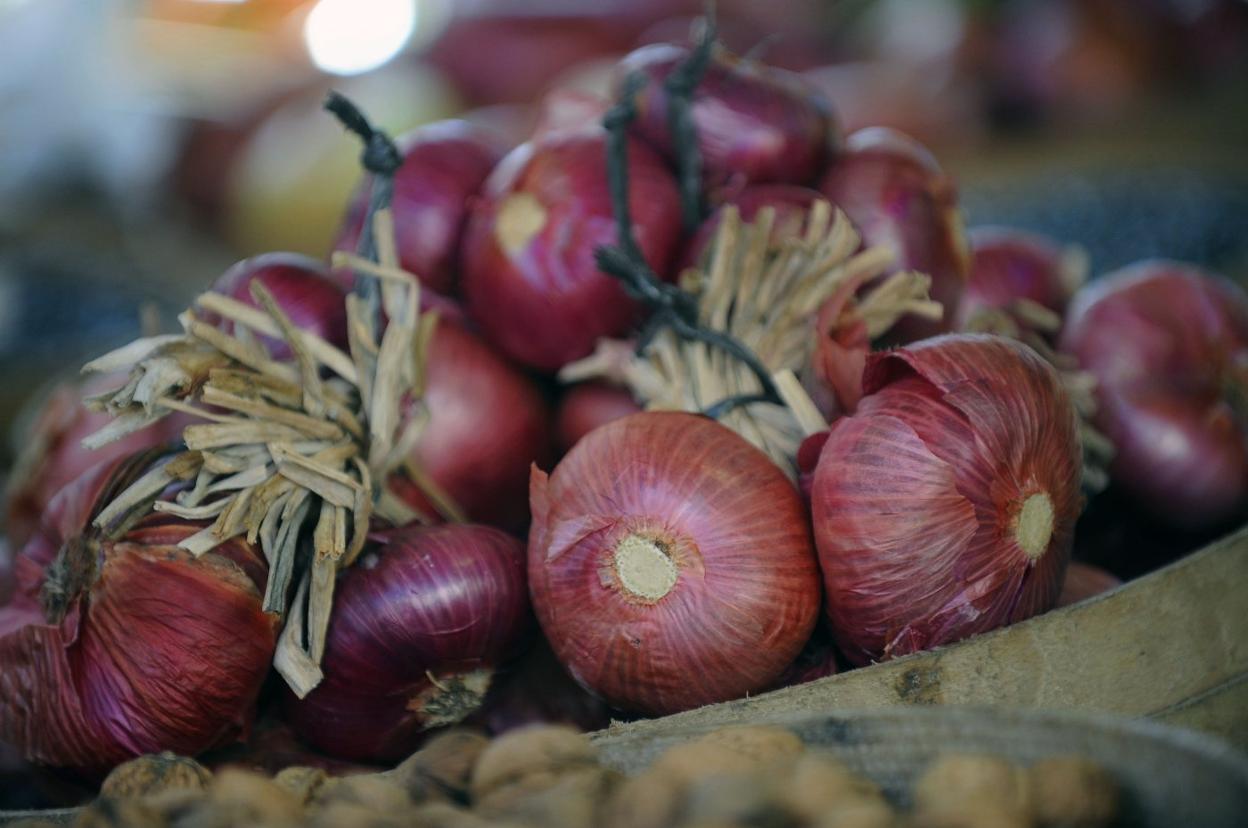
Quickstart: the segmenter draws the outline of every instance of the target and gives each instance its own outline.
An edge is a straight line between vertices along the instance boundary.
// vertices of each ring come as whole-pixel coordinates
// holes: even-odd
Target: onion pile
[[[692,115],[702,162],[704,185],[708,190],[732,192],[750,183],[813,183],[836,142],[836,132],[828,108],[799,76],[718,50],[712,56],[692,101]],[[668,96],[664,82],[689,54],[687,48],[666,44],[654,44],[640,48],[624,58],[619,67],[620,79],[637,72],[649,81],[638,95],[638,118],[634,126],[635,132],[673,161],[676,155],[668,120]]]
[[[861,664],[945,644],[1047,611],[1058,598],[1080,508],[1080,452],[1075,411],[1054,369],[1029,348],[998,336],[950,335],[870,357],[864,378],[865,396],[854,415],[834,422],[815,469],[811,499],[812,520],[824,578],[827,610],[838,645],[852,663]]]
[[[611,422],[583,438],[549,475],[534,469],[532,487],[533,524],[529,544],[529,578],[534,610],[553,649],[575,679],[618,708],[650,714],[667,713],[737,697],[767,687],[791,664],[811,634],[819,606],[818,573],[803,505],[793,485],[767,456],[725,427],[692,414],[649,411]]]
[[[175,545],[201,528],[200,524],[152,515],[116,540],[105,539],[87,525],[124,482],[147,470],[151,458],[145,454],[101,463],[69,485],[48,506],[40,529],[17,560],[18,593],[0,612],[0,740],[15,745],[29,760],[95,774],[140,754],[169,749],[192,755],[245,734],[260,687],[268,673],[276,639],[275,617],[262,612],[258,583],[263,584],[265,565],[257,549],[241,539],[230,540],[199,558]]]
[[[1176,525],[1191,528],[1208,528],[1242,515],[1248,505],[1248,296],[1232,283],[1177,262],[1145,261],[1099,279],[1076,295],[1060,342],[1098,382],[1097,427],[1112,440],[1117,450],[1110,466],[1111,477],[1156,514]]]
[[[911,317],[901,321],[893,333],[902,341],[914,341],[949,329],[968,278],[970,258],[953,182],[945,175],[931,152],[909,136],[888,128],[870,128],[857,131],[847,138],[844,152],[837,157],[820,182],[819,190],[846,213],[862,235],[865,244],[885,246],[893,251],[897,269],[913,269],[931,276],[931,297],[944,305],[946,312],[940,323]]]
[[[598,271],[594,258],[595,248],[616,241],[608,188],[605,133],[598,131],[551,135],[513,150],[490,176],[480,200],[473,209],[464,241],[464,291],[470,316],[492,342],[509,357],[534,368],[552,371],[591,352],[598,338],[623,333],[639,319],[639,309],[614,279]],[[629,201],[636,237],[646,261],[657,274],[666,274],[679,239],[680,207],[675,182],[656,154],[638,141],[628,147],[630,182]]]
[[[455,296],[458,290],[459,245],[470,206],[482,184],[501,156],[495,139],[478,127],[463,121],[451,120],[425,125],[396,139],[404,161],[395,175],[391,208],[394,218],[395,243],[399,266],[419,277],[422,283],[443,296]],[[366,180],[351,202],[334,246],[335,250],[356,252],[366,214],[371,180]],[[352,276],[344,272],[341,276],[345,288],[351,288]]]
[[[490,685],[493,668],[517,649],[531,623],[525,592],[524,549],[519,542],[498,530],[483,526],[452,525],[429,528],[414,526],[374,531],[359,562],[339,578],[323,664],[325,680],[302,701],[291,696],[286,712],[298,735],[314,748],[345,759],[376,761],[393,760],[410,754],[425,730],[458,722],[478,709]]]

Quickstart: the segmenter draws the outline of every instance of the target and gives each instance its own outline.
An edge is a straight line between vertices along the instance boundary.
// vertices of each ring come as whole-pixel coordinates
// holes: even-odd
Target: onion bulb
[[[460,240],[472,201],[501,156],[497,141],[482,128],[461,120],[449,120],[427,124],[395,139],[404,161],[395,174],[391,208],[399,266],[416,275],[424,285],[443,296],[454,296],[457,291]],[[333,250],[356,252],[367,211],[371,179],[367,179],[354,195]],[[350,274],[343,274],[344,287],[350,287]]]
[[[1084,280],[1086,273],[1086,258],[1078,247],[1066,247],[1042,235],[1012,228],[996,226],[983,226],[970,229],[968,235],[972,256],[972,269],[953,323],[958,330],[988,330],[991,323],[977,320],[990,314],[1005,313],[1020,329],[1033,330],[1050,339],[1056,334],[1070,299]]]
[[[1074,355],[1082,369],[1094,375],[1098,384],[1096,426],[1113,442],[1116,452],[1110,464],[1111,477],[1153,513],[1176,526],[1192,529],[1211,528],[1242,515],[1248,506],[1248,296],[1236,285],[1183,263],[1147,260],[1096,280],[1074,298],[1061,340],[1062,349]]]
[[[1075,410],[1055,370],[1032,350],[1012,340],[988,335],[950,335],[868,357],[863,383],[865,395],[854,414],[833,422],[819,458],[810,495],[813,526],[824,577],[827,611],[839,648],[852,663],[863,664],[945,644],[1050,610],[1059,594],[1080,507],[1080,451]]]
[[[710,191],[732,191],[753,183],[814,183],[836,141],[834,124],[827,106],[800,76],[719,50],[714,53],[693,96],[692,115],[702,162],[704,184]],[[649,81],[638,94],[635,132],[671,159],[676,157],[668,117],[668,98],[664,82],[689,54],[688,49],[670,44],[651,44],[628,54],[619,65],[620,79],[639,71]]]
[[[286,716],[306,744],[334,756],[359,761],[395,760],[407,756],[430,728],[453,724],[476,711],[490,685],[494,667],[518,647],[531,624],[525,585],[524,548],[519,541],[494,528],[462,524],[431,527],[409,526],[373,531],[359,561],[339,576],[323,662],[324,680],[302,700],[290,696]]]
[[[168,750],[190,756],[238,737],[248,727],[257,695],[268,672],[276,641],[276,618],[262,611],[260,588],[267,570],[259,551],[241,538],[233,538],[198,558],[175,545],[201,529],[202,524],[156,515],[148,517],[116,541],[103,538],[87,524],[121,487],[149,468],[150,454],[100,463],[65,488],[50,502],[40,529],[17,560],[18,592],[0,612],[0,742],[11,742],[31,762],[98,774],[134,756]]]
[[[345,295],[323,264],[302,254],[277,252],[263,254],[240,261],[227,270],[212,286],[212,290],[237,300],[251,307],[261,307],[251,294],[252,283],[258,283],[270,292],[279,309],[288,316],[295,326],[313,333],[344,350],[347,345]],[[289,345],[282,340],[269,337],[259,337],[276,360],[285,360],[293,357]],[[221,325],[228,331],[233,329],[233,323],[222,321]]]
[[[482,725],[492,736],[532,724],[566,724],[586,732],[604,728],[610,724],[610,709],[605,702],[576,683],[556,657],[547,642],[539,636],[537,642],[524,655],[500,669],[482,706],[471,722]]]
[[[641,412],[610,423],[586,435],[548,475],[534,468],[531,495],[533,522],[529,542],[529,577],[534,609],[556,655],[577,681],[621,710],[662,715],[736,697],[768,687],[791,664],[811,634],[819,608],[818,572],[803,505],[792,483],[767,456],[726,427],[702,416],[675,412]]]
[[[946,312],[940,322],[910,316],[901,320],[892,332],[899,341],[913,341],[950,329],[970,271],[970,256],[952,180],[944,174],[934,156],[915,139],[889,128],[875,127],[857,131],[847,138],[845,149],[826,172],[818,189],[849,216],[867,246],[884,246],[894,252],[896,269],[913,269],[931,276],[930,296],[944,306]]]
[[[641,406],[637,403],[630,390],[602,381],[593,381],[575,385],[565,390],[558,404],[555,428],[557,450],[562,454],[569,450],[585,435],[602,425],[641,410]]]
[[[551,429],[549,408],[537,385],[476,336],[453,322],[440,320],[430,343],[425,370],[425,390],[420,404],[429,418],[410,456],[413,465],[391,476],[390,488],[411,506],[424,514],[437,515],[438,509],[412,475],[416,469],[450,497],[467,519],[521,532],[528,523],[528,471],[532,462],[546,462],[550,457]],[[420,415],[408,401],[407,416]]]
[[[594,254],[599,245],[615,244],[617,236],[609,197],[605,132],[601,130],[552,134],[514,149],[491,175],[479,201],[474,205],[464,240],[464,292],[470,317],[504,354],[528,366],[551,372],[591,352],[598,338],[625,333],[638,319],[638,308],[615,279],[597,270]],[[629,204],[635,237],[645,260],[659,277],[665,277],[680,237],[680,204],[674,180],[657,155],[638,141],[628,142]]]

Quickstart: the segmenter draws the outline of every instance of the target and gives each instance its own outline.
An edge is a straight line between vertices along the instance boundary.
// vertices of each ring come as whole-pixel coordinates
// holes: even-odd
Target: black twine
[[[360,109],[350,100],[336,91],[329,91],[323,107],[336,117],[345,128],[359,137],[365,145],[361,153],[361,165],[374,176],[371,193],[357,250],[359,256],[375,261],[379,261],[374,232],[374,219],[377,212],[390,206],[393,195],[395,174],[403,162],[402,154],[391,138],[383,131],[373,126]],[[368,306],[375,328],[379,326],[380,314],[380,293],[378,280],[370,275],[356,271],[355,276],[355,291]]]
[[[766,367],[751,350],[729,335],[703,326],[699,321],[697,298],[678,286],[661,281],[648,266],[635,240],[628,201],[629,185],[628,160],[628,128],[636,116],[635,96],[646,81],[640,74],[626,77],[618,102],[604,116],[603,125],[607,132],[607,160],[609,189],[617,233],[617,243],[613,246],[604,245],[595,250],[596,263],[601,271],[619,280],[627,295],[647,306],[652,311],[638,338],[637,353],[643,354],[659,331],[667,326],[680,338],[687,341],[699,341],[720,349],[746,364],[756,376],[762,388],[762,393],[725,398],[702,413],[720,418],[736,407],[756,402],[783,403]]]

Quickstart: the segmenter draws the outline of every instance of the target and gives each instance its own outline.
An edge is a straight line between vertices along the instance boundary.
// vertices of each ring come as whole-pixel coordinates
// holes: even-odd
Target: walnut
[[[112,770],[101,785],[100,795],[116,799],[137,798],[167,790],[178,789],[203,790],[209,786],[212,776],[210,771],[193,759],[168,752],[148,754],[121,764]]]
[[[1112,824],[1118,815],[1120,793],[1118,784],[1111,774],[1099,764],[1081,757],[1070,756],[1047,759],[1033,765],[1028,772],[1034,795],[1035,813],[1040,825],[1056,828],[1093,828]]]

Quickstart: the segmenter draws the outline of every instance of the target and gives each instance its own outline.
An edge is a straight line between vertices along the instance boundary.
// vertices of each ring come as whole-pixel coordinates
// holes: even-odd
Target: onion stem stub
[[[547,212],[539,200],[531,193],[519,192],[507,196],[500,205],[495,232],[500,246],[510,255],[516,255],[526,247],[529,243],[545,226],[547,219]]]
[[[666,551],[663,544],[655,539],[630,533],[615,546],[614,553],[614,568],[622,588],[632,596],[648,603],[655,603],[667,595],[675,585],[678,577],[678,568]]]
[[[1047,492],[1039,492],[1029,496],[1023,503],[1019,511],[1015,528],[1015,540],[1030,560],[1035,561],[1043,554],[1048,547],[1054,527],[1055,514],[1052,501]]]

